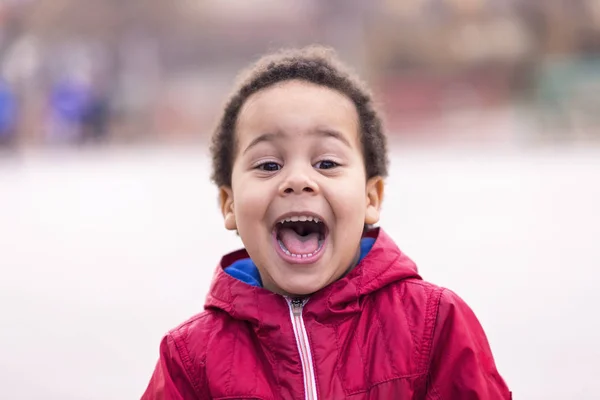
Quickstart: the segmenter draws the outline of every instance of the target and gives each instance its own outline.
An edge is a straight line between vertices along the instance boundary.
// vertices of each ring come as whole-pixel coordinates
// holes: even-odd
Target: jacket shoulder
[[[212,328],[219,324],[219,319],[214,312],[206,311],[194,316],[172,329],[166,334],[161,342],[159,359],[149,383],[142,397],[143,400],[185,399],[189,398],[206,399],[211,398],[207,392],[206,357]]]
[[[395,369],[405,374],[426,376],[429,367],[429,363],[436,323],[443,295],[446,289],[418,278],[407,278],[393,283],[382,288],[373,294],[373,304],[384,331],[389,333],[390,349],[394,356]],[[397,355],[395,349],[403,349],[398,353]]]
[[[203,365],[205,358],[208,345],[217,327],[223,323],[223,318],[219,313],[212,310],[206,310],[191,317],[170,330],[167,335],[174,343],[178,349],[188,353],[191,361],[198,365]]]
[[[417,363],[419,372],[424,372],[429,368],[432,355],[436,348],[444,343],[444,337],[440,338],[440,333],[444,330],[450,329],[455,332],[468,335],[475,334],[482,338],[486,338],[476,316],[468,304],[457,294],[449,289],[421,279],[409,278],[395,283],[385,288],[386,292],[393,292],[393,296],[383,295],[388,298],[394,298],[393,302],[396,303],[394,315],[397,319],[408,326],[414,346],[419,349]]]
[[[496,399],[506,400],[511,398],[511,394],[504,380],[498,372],[490,346],[483,328],[475,314],[467,303],[453,291],[425,281],[407,280],[403,302],[407,313],[415,311],[422,316],[422,335],[419,341],[420,347],[418,364],[421,371],[426,371],[428,378],[427,399],[464,398],[475,393],[477,398]],[[415,306],[421,310],[414,310]]]
[[[424,327],[423,333],[428,339],[433,330],[440,308],[440,306],[443,302],[452,301],[449,295],[449,290],[445,288],[423,280],[413,278],[399,281],[397,289],[400,293],[400,297],[405,311],[421,321],[413,321],[416,323],[420,322]]]
[[[439,332],[446,325],[451,324],[459,329],[475,327],[479,328],[479,323],[475,315],[469,306],[460,296],[450,289],[419,279],[408,279],[400,282],[399,281],[401,297],[405,313],[414,317],[413,325],[422,327],[421,331],[422,335],[419,341],[424,353],[423,363],[430,358],[432,349],[436,344],[434,339],[438,339]]]

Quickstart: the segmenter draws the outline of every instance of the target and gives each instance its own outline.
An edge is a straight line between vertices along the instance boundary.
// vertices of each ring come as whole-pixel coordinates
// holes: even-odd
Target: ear
[[[222,213],[224,220],[225,228],[229,230],[237,230],[237,226],[236,222],[234,209],[233,194],[232,189],[226,186],[219,187],[219,197],[220,205]]]
[[[365,224],[370,225],[376,224],[379,221],[381,204],[383,199],[384,191],[384,183],[383,178],[379,176],[376,176],[369,179],[366,186],[366,201]]]

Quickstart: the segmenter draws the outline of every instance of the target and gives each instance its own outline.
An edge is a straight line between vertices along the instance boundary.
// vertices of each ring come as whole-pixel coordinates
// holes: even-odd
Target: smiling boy
[[[264,288],[280,294],[293,295],[306,295],[317,291],[335,281],[356,263],[364,225],[377,223],[383,188],[382,176],[374,176],[367,180],[360,141],[358,116],[350,99],[340,93],[318,85],[295,79],[277,83],[260,91],[248,99],[239,113],[236,130],[238,151],[232,172],[231,185],[221,186],[221,196],[226,228],[238,231],[251,258],[259,269]]]
[[[315,47],[272,54],[260,59],[243,79],[227,104],[213,139],[213,180],[218,187],[225,228],[238,231],[245,248],[222,257],[206,300],[205,311],[172,330],[162,341],[159,362],[142,399],[510,399],[510,392],[498,373],[485,334],[473,312],[455,293],[421,280],[415,265],[380,228],[371,228],[378,223],[387,169],[387,147],[380,120],[367,89],[327,49]]]

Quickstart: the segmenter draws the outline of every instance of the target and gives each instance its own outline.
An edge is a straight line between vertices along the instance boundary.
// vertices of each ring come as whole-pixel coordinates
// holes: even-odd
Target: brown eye
[[[258,169],[263,171],[272,172],[277,171],[282,168],[281,167],[280,165],[274,162],[266,162],[257,166]]]
[[[324,161],[320,161],[315,164],[315,167],[319,169],[331,169],[336,167],[340,165],[339,164],[333,161],[329,160],[322,160]]]

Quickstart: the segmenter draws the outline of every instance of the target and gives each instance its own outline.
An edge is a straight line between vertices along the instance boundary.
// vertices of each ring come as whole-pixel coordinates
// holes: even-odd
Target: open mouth
[[[282,219],[274,226],[274,234],[278,245],[282,252],[289,257],[308,260],[316,256],[322,250],[327,234],[327,226],[317,217],[307,215],[305,216],[295,216]]]

